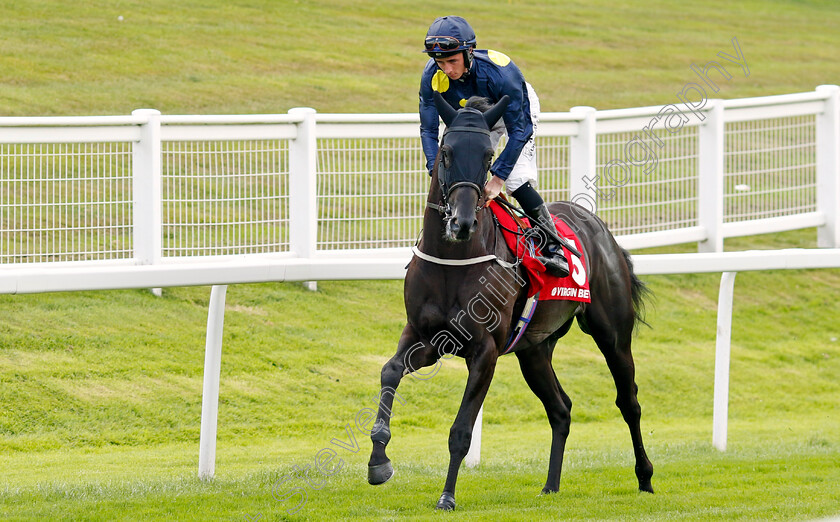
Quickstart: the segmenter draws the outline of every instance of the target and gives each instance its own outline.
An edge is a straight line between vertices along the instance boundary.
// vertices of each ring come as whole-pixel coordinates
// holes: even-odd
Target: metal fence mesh
[[[0,144],[0,210],[2,222],[0,246],[0,264],[124,259],[132,257],[132,143],[111,143],[27,144]]]
[[[729,123],[725,126],[724,188],[724,222],[744,221],[803,213],[816,210],[816,153],[815,116],[809,115]]]
[[[570,173],[569,164],[569,137],[564,136],[558,137],[543,137],[537,136],[536,142],[539,179],[537,188],[546,202],[569,200],[569,177]]]
[[[422,226],[422,217],[429,188],[429,177],[425,169],[425,158],[418,138],[379,138],[375,139],[318,139],[317,191],[318,219],[317,249],[324,250],[396,247],[412,246]]]
[[[614,234],[623,235],[676,229],[697,225],[698,189],[698,178],[697,127],[685,127],[678,133],[671,133],[665,130],[656,130],[649,133],[633,132],[620,132],[597,135],[597,170],[599,174],[598,215],[607,223]],[[612,160],[621,161],[627,169],[611,169],[609,176],[605,174],[605,167]]]
[[[0,264],[132,259],[134,225],[132,141],[105,142],[68,143],[0,144]],[[162,258],[289,252],[290,248],[290,141],[286,139],[220,139],[162,142]],[[316,164],[317,249],[321,251],[412,246],[420,231],[429,184],[420,138],[387,137],[387,127],[380,130],[385,138],[318,138]],[[596,167],[599,214],[617,236],[682,229],[698,225],[698,127],[685,127],[676,132],[665,130],[600,133],[596,138]],[[734,223],[817,211],[816,115],[805,115],[726,123],[724,141],[724,223]],[[571,140],[566,136],[537,136],[539,190],[546,201],[569,200]],[[626,168],[605,170],[611,160],[621,161]]]
[[[162,256],[167,257],[227,255],[280,252],[289,250],[288,183],[288,142],[284,140],[245,140],[241,141],[190,141],[168,142],[163,143],[162,190]]]

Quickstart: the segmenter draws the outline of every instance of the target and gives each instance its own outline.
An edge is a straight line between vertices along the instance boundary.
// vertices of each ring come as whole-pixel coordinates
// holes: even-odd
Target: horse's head
[[[445,210],[446,231],[444,236],[451,241],[468,241],[478,226],[477,212],[480,208],[479,203],[484,193],[484,188],[494,151],[491,146],[490,131],[505,111],[509,102],[509,97],[505,96],[497,103],[482,111],[488,105],[485,99],[475,97],[470,99],[464,108],[456,111],[442,97],[439,93],[435,92],[435,104],[440,115],[447,127],[442,138],[438,162],[438,178]]]

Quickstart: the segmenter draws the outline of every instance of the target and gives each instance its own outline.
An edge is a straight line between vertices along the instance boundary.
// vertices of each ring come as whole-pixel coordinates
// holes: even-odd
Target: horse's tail
[[[619,247],[623,255],[629,272],[631,289],[631,298],[633,303],[635,320],[634,325],[634,329],[643,324],[649,327],[651,326],[644,319],[645,313],[645,301],[653,295],[652,291],[647,287],[645,283],[638,278],[633,269],[633,262],[630,254],[626,249]]]

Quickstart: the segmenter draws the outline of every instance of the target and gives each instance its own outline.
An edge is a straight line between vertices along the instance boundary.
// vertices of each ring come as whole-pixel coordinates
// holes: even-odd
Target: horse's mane
[[[488,98],[479,96],[472,96],[466,101],[465,107],[473,108],[478,110],[483,113],[493,107],[494,105]],[[496,130],[505,125],[503,117],[498,119],[492,130]]]
[[[493,105],[488,98],[479,96],[472,96],[466,101],[465,107],[475,108],[481,112],[485,112],[493,106]]]

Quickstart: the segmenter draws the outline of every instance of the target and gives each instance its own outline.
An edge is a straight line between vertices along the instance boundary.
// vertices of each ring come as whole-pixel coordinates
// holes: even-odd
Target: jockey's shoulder
[[[478,49],[474,51],[474,57],[479,61],[491,64],[497,67],[504,68],[510,65],[515,65],[509,56],[501,52],[489,49]]]

